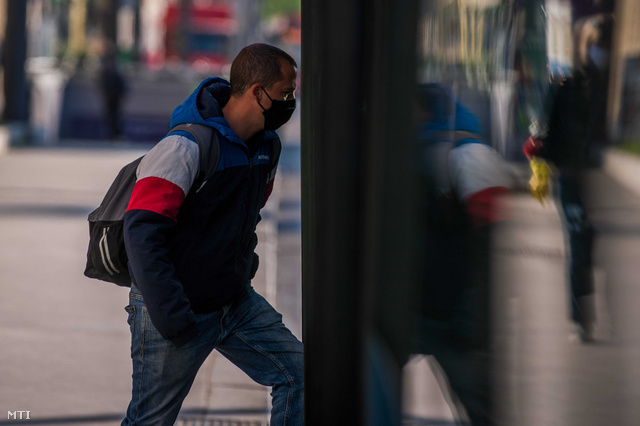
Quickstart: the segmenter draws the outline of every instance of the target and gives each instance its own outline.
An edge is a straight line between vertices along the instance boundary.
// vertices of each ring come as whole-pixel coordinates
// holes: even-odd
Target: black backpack
[[[136,180],[136,171],[143,156],[124,166],[120,171],[108,190],[99,207],[89,214],[88,218],[90,231],[90,237],[87,255],[87,262],[84,275],[88,277],[114,283],[121,286],[131,286],[131,280],[128,269],[128,259],[125,248],[123,227],[124,217]],[[194,136],[199,148],[199,168],[193,187],[197,188],[213,175],[218,165],[220,155],[217,131],[207,126],[198,124],[182,124],[173,128],[169,133],[179,130],[186,131]]]
[[[124,217],[136,180],[136,171],[142,156],[122,168],[108,190],[99,207],[88,215],[90,231],[90,237],[87,255],[87,262],[84,275],[88,277],[114,283],[120,286],[131,287],[131,279],[128,269],[128,258],[125,247],[123,227]],[[216,170],[220,155],[218,132],[208,126],[197,124],[182,124],[171,129],[169,133],[180,130],[186,131],[194,136],[199,148],[199,170],[192,187],[197,188],[212,177]],[[272,146],[272,150],[269,179],[274,178],[281,151],[281,144],[279,139],[275,139]]]

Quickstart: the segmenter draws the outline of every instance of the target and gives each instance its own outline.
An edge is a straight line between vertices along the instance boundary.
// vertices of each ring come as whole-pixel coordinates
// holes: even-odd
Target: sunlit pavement
[[[36,148],[14,149],[0,157],[0,282],[2,293],[0,300],[0,338],[3,342],[0,356],[0,413],[23,411],[32,423],[49,424],[115,425],[120,423],[130,397],[131,363],[129,354],[130,338],[124,308],[128,302],[128,289],[86,278],[83,274],[88,238],[87,214],[97,206],[120,167],[145,152],[140,148],[120,149],[61,148]],[[184,406],[183,415],[188,418],[212,417],[251,420],[262,424],[268,417],[268,389],[257,385],[215,352],[203,366]],[[266,288],[274,283],[277,257],[265,254],[268,248],[287,249],[285,245],[276,245],[274,233],[268,230],[277,214],[273,213],[259,227],[260,253],[263,264],[254,285],[264,296],[276,297],[277,289]],[[277,196],[267,208],[273,210]],[[294,316],[289,309],[288,318]]]
[[[88,424],[116,424],[127,406],[130,389],[129,333],[123,308],[127,305],[127,289],[85,278],[83,274],[88,236],[87,214],[99,203],[108,185],[122,165],[140,155],[139,150],[35,149],[15,149],[0,157],[0,283],[2,290],[0,301],[0,337],[3,342],[0,354],[0,412],[29,411],[31,422],[42,421]]]
[[[572,326],[569,321],[565,271],[564,238],[555,206],[550,201],[542,205],[525,192],[516,192],[505,200],[504,209],[508,219],[497,230],[493,250],[495,300],[494,319],[496,402],[497,407],[496,424],[507,426],[571,425],[637,425],[640,418],[640,407],[637,403],[640,392],[640,294],[638,278],[640,274],[640,200],[636,183],[639,170],[615,155],[606,165],[607,174],[597,170],[588,175],[589,198],[588,207],[597,230],[595,252],[595,303],[597,319],[594,343],[583,344],[570,341]],[[454,417],[446,401],[451,397],[445,391],[440,393],[430,365],[432,359],[418,355],[405,368],[405,410],[407,417],[424,421],[409,424],[436,425]],[[527,165],[515,168],[522,186],[526,183]],[[634,176],[636,180],[623,181],[625,186],[612,179],[613,175],[624,180]]]
[[[127,289],[83,277],[88,230],[86,215],[98,204],[119,168],[145,151],[147,147],[119,145],[115,148],[15,148],[0,157],[0,306],[0,410],[28,416],[33,424],[118,425],[130,397],[129,331],[126,322]],[[500,228],[493,252],[500,300],[495,312],[501,425],[635,425],[640,417],[640,368],[637,361],[640,351],[639,306],[640,199],[601,173],[593,181],[593,218],[599,231],[596,246],[596,304],[598,316],[596,343],[588,345],[569,343],[565,288],[563,238],[554,205],[541,206],[526,193],[516,193],[505,204],[510,219]],[[300,185],[295,166],[279,175],[278,184],[259,227],[261,270],[253,285],[282,311],[285,323],[299,338],[301,334],[300,291]],[[217,419],[245,420],[256,426],[267,421],[269,406],[268,389],[257,385],[215,352],[204,365],[180,415],[183,423]],[[424,358],[415,358],[408,367],[404,399],[408,425],[453,424],[451,411]],[[14,421],[0,418],[0,425]]]
[[[495,335],[498,361],[496,365],[499,388],[498,398],[500,425],[637,425],[640,418],[640,408],[637,403],[640,390],[640,362],[637,355],[640,346],[638,278],[640,274],[640,200],[637,195],[617,183],[601,171],[593,171],[587,178],[589,198],[587,205],[597,231],[594,260],[596,323],[594,344],[571,343],[565,275],[565,258],[563,236],[555,208],[552,204],[541,205],[527,194],[520,194],[507,201],[505,208],[510,218],[500,229],[495,242],[494,257],[497,290]]]

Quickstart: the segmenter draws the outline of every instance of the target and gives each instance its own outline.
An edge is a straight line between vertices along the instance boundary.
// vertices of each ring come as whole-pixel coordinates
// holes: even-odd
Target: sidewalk
[[[120,167],[147,151],[136,146],[123,149],[52,148],[16,148],[0,157],[0,286],[2,290],[0,301],[0,338],[3,342],[0,354],[0,412],[28,411],[31,423],[49,424],[119,425],[130,397],[131,362],[129,353],[130,339],[124,308],[128,302],[128,289],[86,278],[83,274],[88,236],[87,214],[97,206]],[[268,390],[256,384],[215,352],[204,365],[184,406],[183,415],[185,426],[191,421],[218,418],[251,421],[250,426],[266,424],[269,408]],[[270,257],[261,252],[261,271],[254,282],[256,290],[267,297],[275,295],[275,289],[267,290],[275,265],[264,260]],[[274,243],[273,224],[267,219],[259,227],[261,250]],[[0,424],[13,424],[14,420],[5,420],[2,416]],[[278,205],[270,202],[267,208],[273,210]],[[277,218],[275,211],[265,217]]]
[[[619,150],[609,149],[605,154],[604,158],[603,171],[609,176],[617,182],[634,193],[640,196],[640,157]]]
[[[4,344],[0,356],[0,412],[28,411],[31,423],[44,424],[119,425],[130,396],[129,332],[126,321],[127,290],[83,277],[88,228],[85,216],[98,204],[119,168],[147,150],[139,145],[117,148],[15,148],[0,157],[0,338]],[[525,192],[516,194],[508,206],[513,218],[502,230],[504,237],[495,248],[505,319],[498,330],[502,350],[500,384],[504,426],[575,425],[635,425],[640,415],[636,402],[640,396],[640,366],[635,356],[640,350],[639,312],[640,292],[636,280],[640,273],[640,202],[638,196],[608,177],[617,173],[635,177],[626,184],[637,183],[632,166],[623,166],[618,156],[607,157],[603,174],[594,179],[594,190],[602,197],[593,217],[600,232],[597,247],[596,289],[599,318],[596,345],[570,345],[567,339],[569,324],[566,318],[563,241],[555,207],[540,205]],[[294,211],[299,199],[299,177],[281,175],[259,229],[261,270],[253,285],[282,311],[287,325],[301,338],[299,304],[299,218]],[[213,419],[246,420],[250,426],[264,425],[268,418],[269,390],[257,385],[215,352],[205,363],[184,406],[180,424],[213,424]],[[418,424],[443,424],[450,416],[445,399],[434,388],[425,360],[415,360],[407,372],[406,407]],[[15,424],[1,416],[0,424]],[[518,168],[525,180],[527,169]],[[276,288],[276,284],[287,286],[282,292]]]
[[[572,329],[568,317],[568,304],[565,271],[564,237],[555,206],[549,202],[542,206],[527,193],[517,194],[508,201],[506,207],[509,219],[500,229],[495,241],[494,262],[498,288],[494,338],[497,342],[498,393],[500,425],[511,426],[566,425],[594,426],[605,425],[628,426],[637,425],[640,413],[637,402],[640,391],[640,363],[637,358],[640,340],[639,320],[640,288],[637,284],[640,268],[637,258],[640,253],[640,199],[636,182],[640,167],[624,154],[607,153],[604,169],[590,172],[586,182],[589,192],[587,209],[597,231],[594,252],[594,264],[596,323],[594,344],[578,344],[569,342],[569,333]],[[623,179],[635,175],[636,179]]]
[[[615,151],[607,153],[603,170],[590,173],[588,183],[590,197],[588,209],[598,232],[594,254],[595,268],[596,343],[585,345],[570,342],[565,267],[564,237],[557,210],[550,200],[541,206],[528,192],[527,184],[530,174],[527,163],[511,165],[519,189],[506,200],[504,208],[507,219],[497,230],[493,247],[495,372],[498,425],[503,426],[598,426],[602,425],[633,426],[638,424],[640,412],[637,402],[640,395],[640,361],[636,358],[640,348],[640,311],[640,286],[636,283],[640,272],[640,185],[640,160]],[[407,419],[420,419],[415,424],[425,425],[446,424],[453,418],[446,402],[450,396],[440,391],[428,364],[434,361],[429,357],[419,356],[413,358],[404,371],[404,410]]]

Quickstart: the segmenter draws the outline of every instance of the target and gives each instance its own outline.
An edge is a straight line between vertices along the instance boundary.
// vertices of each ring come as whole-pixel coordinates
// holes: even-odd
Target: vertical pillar
[[[326,0],[322,2],[302,1],[302,59],[301,63],[302,179],[303,335],[305,346],[305,416],[307,425],[349,424],[354,426],[363,424],[363,332],[362,315],[365,285],[358,273],[360,268],[359,244],[362,219],[359,182],[363,177],[360,157],[362,140],[362,82],[363,64],[362,1]]]
[[[411,288],[414,284],[412,238],[413,224],[411,154],[413,139],[412,113],[415,78],[417,2],[411,1],[399,5],[390,0],[344,2],[340,0],[326,0],[321,3],[309,1],[302,4],[302,166],[303,337],[305,348],[305,397],[307,425],[347,424],[352,425],[400,425],[400,375],[402,360],[407,350],[407,313],[411,311]]]
[[[27,37],[26,32],[26,1],[6,1],[6,24],[2,55],[2,63],[4,71],[4,88],[5,102],[3,116],[4,121],[28,121],[28,88],[25,71]]]

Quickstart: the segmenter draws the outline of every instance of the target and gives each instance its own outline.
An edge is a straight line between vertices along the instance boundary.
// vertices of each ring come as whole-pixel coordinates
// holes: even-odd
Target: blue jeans
[[[282,316],[260,295],[249,284],[236,301],[214,312],[197,315],[198,326],[202,334],[179,349],[171,342],[163,338],[151,323],[145,304],[139,291],[133,286],[130,295],[130,304],[126,308],[132,335],[131,353],[133,364],[133,377],[132,398],[122,425],[173,425],[200,367],[213,349],[217,350],[259,384],[272,387],[272,400],[271,425],[303,426],[304,422],[303,415],[303,344],[282,324]]]
[[[570,314],[573,321],[580,324],[587,324],[593,321],[592,313],[587,310],[581,300],[586,296],[593,294],[594,290],[592,263],[592,253],[594,241],[594,229],[586,213],[581,194],[581,178],[569,174],[565,175],[561,174],[558,179],[557,201],[562,211],[562,223],[565,229],[569,247],[568,262],[570,297]]]

